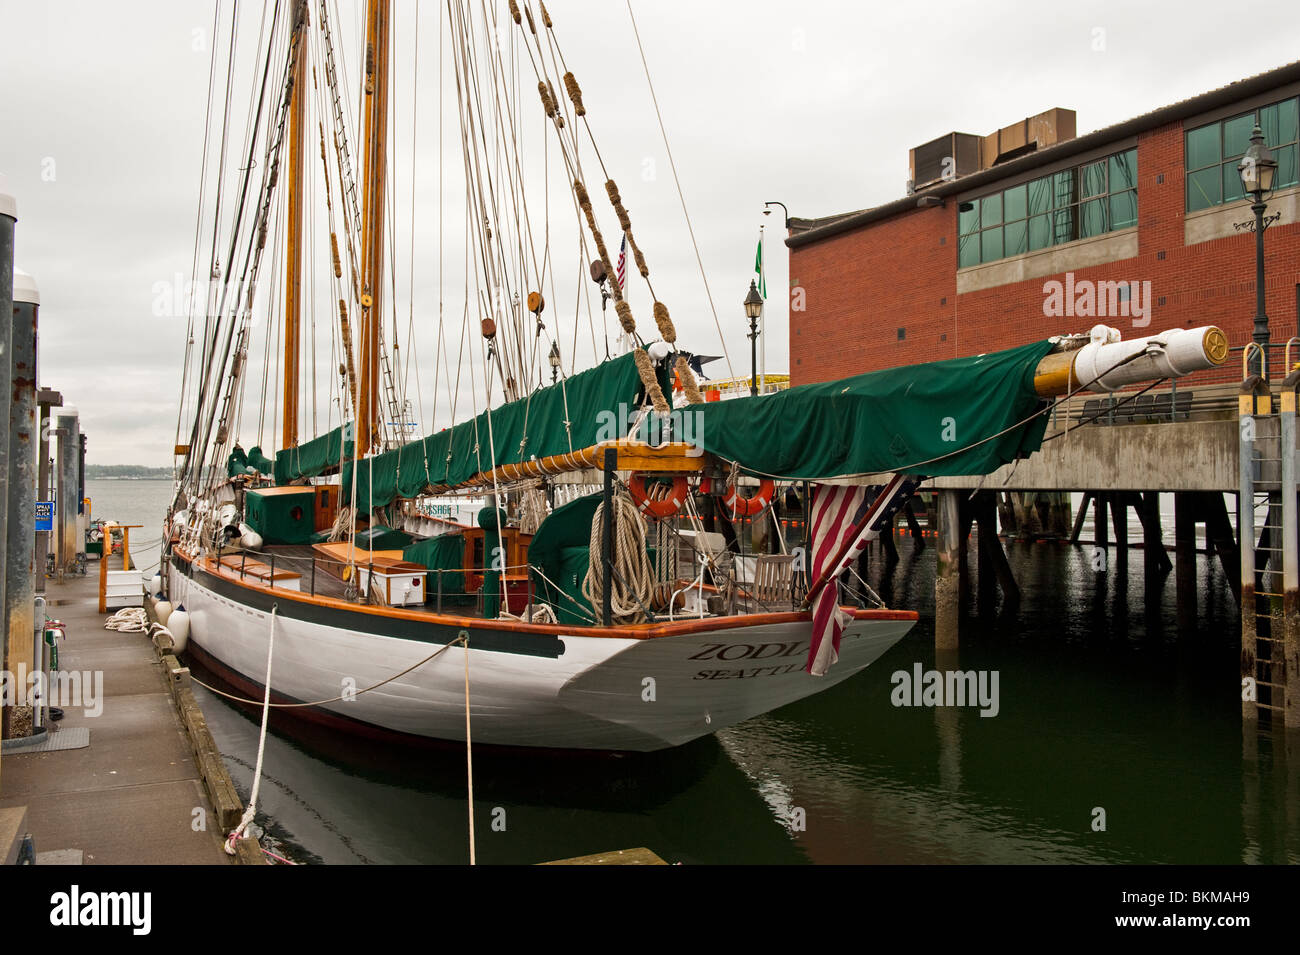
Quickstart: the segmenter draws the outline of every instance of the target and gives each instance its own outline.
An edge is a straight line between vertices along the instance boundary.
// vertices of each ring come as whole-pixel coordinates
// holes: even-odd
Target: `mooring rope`
[[[142,607],[131,607],[119,610],[105,622],[104,629],[127,633],[138,632],[146,632],[147,626],[147,613]]]
[[[309,702],[287,703],[266,703],[269,707],[286,709],[319,706],[354,698],[390,683],[436,658],[452,646],[463,643],[467,648],[467,637],[463,631],[460,636],[441,647],[436,651],[418,662],[376,684],[368,687],[328,699]],[[191,675],[191,680],[207,690],[232,701],[248,704],[258,705],[259,701],[236,696],[213,687],[199,680]]]
[[[256,807],[260,786],[264,758],[266,733],[269,721],[271,684],[275,631],[275,626],[278,610],[278,604],[273,604],[271,614],[262,716],[257,757],[249,803],[238,826],[230,834],[225,843],[225,851],[232,856],[236,854],[235,844],[237,840],[244,837],[244,833],[255,817]]]

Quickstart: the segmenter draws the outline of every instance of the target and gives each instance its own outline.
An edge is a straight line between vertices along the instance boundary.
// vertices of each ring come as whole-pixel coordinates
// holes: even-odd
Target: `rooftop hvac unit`
[[[918,191],[943,181],[949,181],[980,170],[980,136],[953,132],[911,150],[909,155],[911,176],[914,190]]]

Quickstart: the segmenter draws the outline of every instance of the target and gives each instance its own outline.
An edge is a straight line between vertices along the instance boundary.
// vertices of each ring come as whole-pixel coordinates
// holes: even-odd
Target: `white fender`
[[[174,653],[180,653],[185,650],[188,639],[190,621],[188,612],[184,609],[184,605],[180,604],[171,614],[167,625],[173,639]]]
[[[263,545],[263,539],[257,532],[248,525],[240,522],[239,526],[241,547],[251,550],[260,550]]]
[[[168,621],[173,612],[173,607],[171,603],[165,599],[160,599],[153,609],[158,622],[165,626],[168,626]]]

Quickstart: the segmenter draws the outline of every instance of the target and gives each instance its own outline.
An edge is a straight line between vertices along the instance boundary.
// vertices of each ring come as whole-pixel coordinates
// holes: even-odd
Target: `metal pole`
[[[58,579],[61,583],[74,564],[76,555],[77,499],[76,449],[78,444],[79,424],[77,410],[70,408],[63,408],[55,419],[58,436],[56,455],[58,478],[56,530],[58,537]],[[104,559],[107,559],[109,546],[106,538]]]
[[[13,301],[13,261],[15,225],[17,217],[16,201],[8,191],[7,181],[0,174],[0,344],[1,354],[9,354],[11,344]],[[9,464],[9,414],[4,412],[0,417],[0,458],[0,503],[0,539],[7,540],[9,511],[7,503]],[[10,362],[4,359],[0,364],[0,393],[6,402],[11,393]],[[14,707],[3,707],[3,718],[0,722],[0,731],[8,738],[12,729],[10,723]],[[6,639],[2,661],[7,680],[13,680],[9,659],[10,648]],[[26,687],[12,686],[13,698],[17,701],[20,692],[25,693]],[[0,590],[0,602],[4,596]]]
[[[35,594],[34,567],[37,423],[36,404],[36,342],[38,295],[29,277],[19,273],[21,287],[14,289],[14,303],[8,314],[11,343],[7,363],[12,388],[5,394],[11,405],[7,413],[9,476],[6,505],[8,513],[5,553],[4,625],[8,644],[8,668],[11,673],[23,669],[35,673],[36,651],[33,641]],[[24,712],[21,727],[17,718],[10,726],[14,736],[30,736],[32,729],[31,716]]]
[[[1283,571],[1282,603],[1283,623],[1280,643],[1275,631],[1272,655],[1275,662],[1272,668],[1274,681],[1284,674],[1285,688],[1283,694],[1274,694],[1273,703],[1277,703],[1280,695],[1285,707],[1282,720],[1288,729],[1300,728],[1300,701],[1296,698],[1300,690],[1300,655],[1300,568],[1296,565],[1300,557],[1300,517],[1297,513],[1296,433],[1296,387],[1289,375],[1283,384],[1281,396],[1281,490]],[[1279,659],[1283,661],[1281,669],[1275,665]]]
[[[1254,683],[1257,679],[1256,655],[1257,651],[1255,578],[1256,574],[1255,550],[1254,493],[1255,448],[1254,396],[1247,392],[1239,395],[1239,461],[1238,528],[1241,580],[1240,594],[1241,632],[1241,677],[1244,691],[1247,681]],[[1242,720],[1250,721],[1258,719],[1257,701],[1246,698],[1247,694],[1243,691]]]
[[[614,484],[616,469],[616,451],[612,448],[606,448],[604,454],[604,491],[603,502],[604,510],[601,559],[603,571],[602,578],[602,598],[601,617],[603,626],[612,626],[612,612],[611,608],[614,536],[613,505],[614,499]]]
[[[46,389],[39,389],[38,394],[39,418],[40,427],[38,461],[38,500],[45,502],[54,502],[50,455],[50,439],[53,428],[50,415],[51,409],[63,405],[62,394]],[[35,572],[37,592],[44,593],[47,558],[51,550],[53,530],[36,532]],[[57,505],[52,515],[52,527],[57,525]]]
[[[1256,372],[1261,377],[1267,378],[1268,361],[1267,348],[1270,338],[1268,320],[1265,307],[1264,264],[1264,246],[1263,242],[1264,224],[1263,214],[1268,206],[1261,200],[1262,193],[1256,193],[1256,201],[1251,207],[1255,214],[1256,260],[1256,312],[1254,320],[1253,340],[1261,346]]]

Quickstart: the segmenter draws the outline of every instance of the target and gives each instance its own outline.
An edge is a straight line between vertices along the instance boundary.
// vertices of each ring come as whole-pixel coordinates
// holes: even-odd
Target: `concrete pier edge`
[[[173,652],[172,643],[168,634],[158,633],[151,641],[156,655],[163,668],[168,690],[190,743],[193,757],[219,826],[224,832],[237,828],[245,809],[190,685],[188,668],[183,666]],[[236,842],[235,862],[245,865],[266,865],[267,860],[256,837],[249,835]],[[149,624],[157,622],[152,599],[146,598],[144,607]]]

